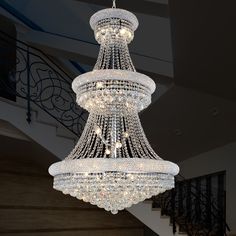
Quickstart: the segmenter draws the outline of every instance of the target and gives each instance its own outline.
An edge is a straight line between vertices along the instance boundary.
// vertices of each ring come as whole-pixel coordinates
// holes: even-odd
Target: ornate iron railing
[[[15,47],[16,53],[16,66],[8,74],[8,83],[3,79],[0,80],[1,84],[1,89],[7,91],[7,93],[13,96],[19,97],[27,100],[27,105],[28,109],[27,114],[27,121],[31,123],[31,103],[35,104],[76,135],[80,136],[86,120],[87,114],[84,110],[77,105],[75,95],[71,88],[72,78],[61,68],[55,63],[44,53],[40,50],[10,36],[0,30],[0,42],[13,47]],[[0,59],[4,61],[4,58]]]
[[[213,174],[190,179],[185,179],[181,176],[178,176],[176,180],[176,187],[170,191],[166,191],[166,192],[153,198],[153,208],[161,208],[161,215],[171,216],[170,217],[173,228],[173,233],[176,233],[176,224],[178,224],[180,232],[186,233],[190,236],[225,236],[229,228],[226,222],[226,208],[225,175],[225,171]]]

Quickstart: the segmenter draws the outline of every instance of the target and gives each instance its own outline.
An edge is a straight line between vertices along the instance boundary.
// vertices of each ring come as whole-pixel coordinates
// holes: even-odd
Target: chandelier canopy
[[[151,95],[155,90],[155,82],[147,76],[136,72],[129,53],[128,44],[134,39],[134,32],[138,26],[138,21],[135,15],[123,9],[117,9],[113,4],[113,8],[105,9],[94,14],[90,20],[91,27],[94,31],[97,42],[101,45],[97,61],[93,71],[79,76],[72,82],[72,87],[77,96],[77,103],[90,113],[84,130],[76,146],[66,159],[50,166],[49,172],[54,178],[54,188],[62,192],[110,211],[114,214],[123,209],[174,187],[174,177],[179,171],[178,166],[174,163],[162,160],[152,149],[144,133],[137,113],[149,106],[151,102]]]

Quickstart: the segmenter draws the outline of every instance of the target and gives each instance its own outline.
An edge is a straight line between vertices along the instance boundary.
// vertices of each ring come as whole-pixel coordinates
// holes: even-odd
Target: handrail
[[[71,88],[71,83],[72,79],[69,74],[60,67],[49,57],[45,53],[39,49],[29,45],[21,40],[16,39],[0,30],[0,41],[3,41],[11,47],[16,49],[17,62],[15,71],[10,72],[14,74],[11,79],[15,81],[15,86],[8,86],[13,84],[11,83],[5,83],[5,80],[1,80],[2,85],[8,93],[27,100],[27,121],[31,122],[31,103],[33,103],[39,107],[76,135],[79,136],[82,132],[85,122],[87,114],[83,109],[77,106],[75,96]]]
[[[23,45],[28,48],[30,48],[42,54],[43,56],[44,57],[48,59],[46,60],[49,60],[58,70],[63,71],[63,72],[67,77],[71,79],[72,82],[73,78],[63,69],[56,64],[48,55],[38,48],[37,48],[22,41],[11,36],[5,32],[1,30],[0,29],[0,34],[1,34],[14,41],[15,42],[17,42]],[[27,50],[19,46],[16,46],[19,48],[26,51]],[[9,44],[9,41],[5,40],[2,38],[1,40],[7,41]],[[38,56],[37,54],[31,53],[33,54]],[[40,59],[44,60],[43,58]]]

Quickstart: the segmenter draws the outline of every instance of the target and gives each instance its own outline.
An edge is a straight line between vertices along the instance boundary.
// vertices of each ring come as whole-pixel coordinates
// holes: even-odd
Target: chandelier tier
[[[79,76],[72,82],[72,87],[77,96],[77,103],[90,113],[84,130],[76,146],[66,159],[50,166],[49,172],[54,178],[54,188],[62,192],[110,211],[114,214],[123,209],[174,187],[174,177],[179,171],[178,166],[174,163],[162,160],[151,147],[144,133],[137,113],[146,108],[151,102],[151,95],[155,90],[155,84],[152,79],[145,75],[136,72],[129,53],[128,44],[134,39],[134,32],[138,26],[138,21],[135,15],[125,10],[113,7],[98,12],[91,17],[90,22],[91,27],[94,31],[97,42],[101,45],[97,61],[93,71]]]

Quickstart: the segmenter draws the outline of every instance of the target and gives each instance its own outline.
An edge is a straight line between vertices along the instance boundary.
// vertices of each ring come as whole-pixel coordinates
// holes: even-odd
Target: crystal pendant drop
[[[115,214],[121,210],[174,187],[174,177],[179,171],[178,166],[174,163],[162,160],[153,150],[145,136],[137,113],[151,104],[151,95],[155,90],[155,84],[151,78],[136,72],[129,53],[128,44],[134,39],[134,32],[138,26],[138,21],[135,15],[123,9],[109,8],[98,12],[91,17],[90,24],[94,31],[97,42],[101,45],[97,61],[93,71],[79,76],[72,82],[72,87],[77,96],[77,103],[90,113],[86,125],[78,143],[66,159],[50,166],[49,172],[54,178],[54,188],[64,193],[98,206]]]

